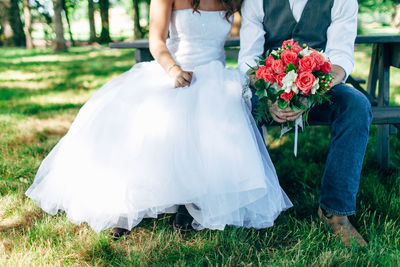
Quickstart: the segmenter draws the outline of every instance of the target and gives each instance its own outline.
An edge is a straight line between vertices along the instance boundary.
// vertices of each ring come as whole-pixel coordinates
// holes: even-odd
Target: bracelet
[[[172,65],[168,68],[167,73],[169,73],[173,67],[181,67],[179,65],[175,63],[175,64]]]

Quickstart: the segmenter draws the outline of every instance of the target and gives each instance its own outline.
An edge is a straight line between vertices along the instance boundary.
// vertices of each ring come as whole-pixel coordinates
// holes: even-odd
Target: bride
[[[52,150],[42,163],[33,183],[25,194],[47,213],[55,214],[60,210],[64,211],[71,222],[78,224],[85,222],[96,232],[113,227],[115,235],[126,232],[135,226],[145,217],[156,218],[158,214],[176,212],[179,206],[185,207],[191,217],[191,225],[198,230],[205,228],[222,230],[227,225],[261,228],[272,226],[279,213],[293,205],[281,188],[273,165],[242,94],[247,85],[246,76],[235,69],[225,69],[224,42],[231,28],[232,13],[239,8],[234,1],[221,0],[152,0],[150,11],[150,50],[156,61],[135,64],[130,70],[107,83],[97,91],[81,109],[68,132]]]

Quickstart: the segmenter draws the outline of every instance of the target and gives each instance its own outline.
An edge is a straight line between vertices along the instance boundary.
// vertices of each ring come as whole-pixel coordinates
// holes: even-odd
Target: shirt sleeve
[[[341,0],[339,1],[334,1],[334,4],[332,8],[332,21],[327,31],[327,41],[326,52],[330,59],[332,64],[341,66],[346,72],[345,81],[352,71],[354,66],[354,44],[357,33],[357,22],[358,4],[356,0]]]
[[[240,39],[240,48],[238,61],[239,69],[245,73],[251,68],[247,65],[253,66],[257,65],[256,64],[255,58],[263,54],[265,38],[265,32],[263,26],[263,19],[264,15],[262,3],[262,0],[245,0],[242,6],[241,10],[242,22],[241,20]]]

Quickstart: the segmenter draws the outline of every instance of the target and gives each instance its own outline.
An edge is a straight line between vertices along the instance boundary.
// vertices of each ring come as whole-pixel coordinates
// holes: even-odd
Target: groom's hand
[[[268,102],[270,114],[272,115],[272,117],[276,122],[281,123],[285,122],[289,120],[289,118],[293,118],[295,119],[298,115],[298,113],[293,111],[290,107],[289,109],[289,107],[284,110],[280,109],[278,105],[277,101],[273,103],[269,100]]]
[[[274,121],[281,123],[288,121],[293,121],[295,120],[301,115],[306,111],[304,110],[303,110],[299,113],[293,110],[289,107],[284,110],[280,109],[277,102],[273,103],[270,101],[268,101],[269,107],[270,112]],[[301,101],[304,104],[308,106],[307,102],[305,98],[302,98]]]
[[[332,64],[332,68],[331,73],[334,77],[333,81],[332,86],[333,87],[339,84],[343,81],[346,76],[346,74],[343,68],[338,65],[336,65]]]

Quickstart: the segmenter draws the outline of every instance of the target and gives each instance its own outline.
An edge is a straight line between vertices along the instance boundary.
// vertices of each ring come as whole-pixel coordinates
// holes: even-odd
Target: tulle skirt
[[[81,109],[68,132],[51,151],[41,164],[33,183],[25,194],[47,213],[55,214],[60,210],[65,211],[68,219],[75,224],[86,223],[97,232],[112,227],[131,229],[146,217],[155,217],[162,213],[175,212],[178,205],[185,205],[194,219],[192,225],[197,229],[223,229],[227,225],[261,228],[272,226],[279,213],[293,205],[280,186],[271,160],[242,95],[242,77],[238,70],[226,69],[221,62],[215,61],[194,68],[194,81],[189,87],[174,89],[171,80],[156,61],[137,64],[125,73],[112,80],[98,90]]]

